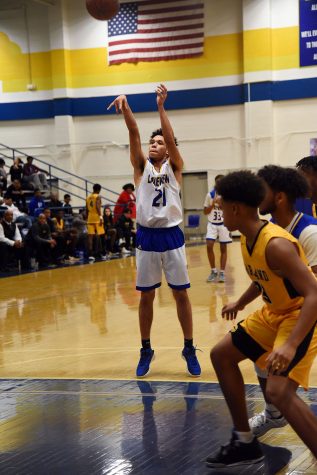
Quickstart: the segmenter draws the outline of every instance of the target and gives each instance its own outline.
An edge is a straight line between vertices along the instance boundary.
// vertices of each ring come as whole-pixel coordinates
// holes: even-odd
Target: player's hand
[[[221,205],[221,197],[218,195],[214,198],[213,203],[213,204],[218,206],[220,209]]]
[[[160,84],[156,89],[157,99],[157,104],[158,106],[163,105],[167,97],[167,89],[164,84]]]
[[[277,348],[270,353],[266,360],[267,364],[267,369],[270,374],[278,375],[286,371],[290,363],[293,359],[296,353],[297,347],[288,343],[284,343],[283,345]]]
[[[125,109],[127,109],[128,104],[127,99],[125,95],[119,95],[107,108],[107,110],[109,110],[114,106],[116,110],[116,113],[123,113],[121,112]]]
[[[238,311],[243,310],[244,306],[243,308],[239,303],[240,302],[234,302],[226,305],[222,308],[222,318],[226,319],[227,320],[233,320],[236,318]]]

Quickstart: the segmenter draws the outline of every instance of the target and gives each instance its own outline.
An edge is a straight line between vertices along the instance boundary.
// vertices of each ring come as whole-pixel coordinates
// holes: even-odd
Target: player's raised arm
[[[145,164],[145,157],[143,151],[142,151],[140,135],[137,123],[125,95],[120,95],[108,106],[107,110],[109,110],[114,106],[118,114],[121,113],[123,114],[125,121],[127,127],[129,132],[130,154],[130,158],[135,174],[135,178],[138,178],[143,172]]]
[[[167,97],[167,88],[162,84],[156,88],[157,98],[157,104],[164,138],[169,156],[170,162],[174,172],[176,172],[176,177],[178,181],[180,181],[184,163],[180,153],[175,142],[174,132],[164,107],[164,104]]]

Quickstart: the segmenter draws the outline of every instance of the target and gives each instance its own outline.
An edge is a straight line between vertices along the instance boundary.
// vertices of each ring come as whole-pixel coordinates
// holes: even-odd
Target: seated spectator
[[[38,217],[40,213],[42,213],[45,206],[45,201],[43,197],[42,196],[41,190],[37,189],[34,190],[34,195],[30,201],[29,206],[29,215],[33,217]]]
[[[53,219],[51,217],[51,210],[48,208],[44,208],[43,211],[43,213],[46,219],[46,221],[50,229],[51,234],[53,238],[55,238],[57,231],[56,226]]]
[[[64,257],[66,253],[66,246],[64,232],[62,228],[57,226],[57,218],[51,218],[51,211],[49,208],[45,208],[43,211],[44,216],[46,217],[46,221],[50,229],[51,237],[56,241],[56,245],[52,254],[54,261],[59,264],[62,263]]]
[[[72,223],[72,227],[77,230],[77,248],[78,252],[82,252],[85,254],[83,255],[88,255],[88,238],[87,223],[86,218],[87,218],[85,210],[80,210],[79,214],[76,216],[74,216]]]
[[[0,158],[0,192],[2,196],[3,192],[4,191],[7,189],[7,173],[4,167],[5,165],[5,160],[2,158]]]
[[[54,222],[57,232],[63,232],[65,229],[64,215],[64,211],[62,210],[58,210],[57,213],[56,217],[51,218]]]
[[[57,216],[60,207],[61,209],[63,205],[62,203],[58,198],[58,194],[55,192],[51,192],[50,196],[50,200],[48,204],[47,203],[47,207],[51,209],[51,217],[54,218]]]
[[[27,162],[23,167],[23,181],[33,186],[33,188],[42,190],[44,189],[48,189],[48,186],[46,178],[46,173],[45,171],[38,168],[37,166],[33,165],[33,157],[29,156],[27,158]]]
[[[1,206],[12,211],[13,215],[13,223],[17,224],[21,224],[21,228],[23,228],[30,229],[32,225],[32,219],[26,214],[22,212],[13,204],[12,199],[7,193],[6,193],[4,197],[4,202]]]
[[[125,241],[125,245],[122,249],[122,253],[130,252],[135,248],[136,232],[133,227],[133,222],[131,218],[131,211],[129,208],[125,208],[123,213],[119,219],[116,225],[118,231],[118,235],[119,239]]]
[[[37,221],[33,223],[33,224],[25,240],[26,244],[29,248],[34,249],[39,264],[39,268],[46,268],[53,264],[53,251],[56,246],[56,240],[53,239],[51,235],[50,229],[46,221],[45,215],[42,212],[38,217]]]
[[[17,179],[17,180],[22,181],[23,173],[23,163],[21,159],[21,158],[18,157],[14,159],[13,164],[10,168],[9,174],[10,174],[11,179],[11,183],[13,183],[13,181]]]
[[[136,198],[134,194],[135,187],[131,182],[123,186],[123,190],[119,196],[116,203],[114,210],[114,221],[116,224],[120,217],[123,213],[125,208],[129,208],[131,211],[131,218],[135,220],[136,218]]]
[[[12,201],[15,206],[18,207],[20,211],[25,212],[27,211],[26,201],[24,192],[22,189],[22,185],[20,180],[16,179],[12,182],[12,183],[7,189],[6,194],[13,199],[12,200]]]
[[[105,232],[105,245],[106,249],[105,249],[107,253],[114,253],[116,252],[115,248],[115,244],[117,239],[117,230],[114,224],[112,212],[110,207],[106,206],[105,205],[103,216],[103,220]]]
[[[0,268],[3,273],[9,270],[9,266],[14,264],[16,259],[21,261],[21,268],[25,270],[29,269],[29,264],[24,247],[19,229],[17,225],[13,221],[13,213],[11,210],[7,210],[4,212],[4,216],[0,225]]]

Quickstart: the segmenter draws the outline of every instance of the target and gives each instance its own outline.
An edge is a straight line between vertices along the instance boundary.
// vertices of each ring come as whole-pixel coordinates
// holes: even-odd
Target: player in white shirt
[[[210,274],[207,279],[207,282],[215,282],[218,278],[218,282],[225,282],[225,270],[227,259],[227,244],[231,243],[232,241],[229,231],[223,224],[223,214],[219,206],[216,188],[218,182],[224,175],[217,175],[215,178],[215,186],[211,191],[207,193],[204,204],[204,214],[208,216],[207,232],[206,236],[207,248],[207,253],[210,266],[211,269]],[[214,244],[218,238],[220,245],[220,270],[219,275],[216,267],[214,249]]]
[[[196,350],[193,344],[193,332],[192,311],[186,288],[190,288],[185,251],[184,236],[179,226],[183,219],[180,192],[183,164],[183,160],[178,149],[173,130],[164,108],[164,104],[167,97],[167,88],[162,84],[156,88],[158,110],[162,128],[152,133],[149,146],[148,157],[142,152],[140,134],[136,121],[128,103],[126,96],[122,95],[117,97],[108,108],[115,106],[117,113],[122,113],[129,131],[130,151],[130,158],[134,171],[134,179],[136,187],[136,216],[138,225],[136,241],[137,281],[137,289],[141,291],[141,295],[139,307],[139,320],[142,345],[140,352],[140,358],[136,372],[137,377],[142,377],[148,374],[155,351],[151,348],[150,335],[153,318],[153,304],[155,296],[155,289],[161,286],[162,269],[168,284],[171,288],[176,302],[177,312],[184,336],[184,348],[181,356],[186,360],[188,372],[193,376],[198,376],[202,373],[196,355]]]
[[[311,216],[295,211],[295,201],[299,198],[306,198],[308,191],[308,185],[304,177],[298,173],[295,169],[282,167],[274,165],[267,165],[258,171],[258,175],[264,180],[266,191],[265,197],[259,208],[261,214],[266,215],[271,213],[273,222],[281,226],[298,239],[305,253],[308,262],[313,271],[317,276],[317,220]],[[265,398],[266,405],[263,411],[254,415],[249,421],[250,426],[256,436],[263,436],[268,430],[285,426],[287,422],[278,409],[269,401],[265,395],[267,372],[255,365],[256,372]]]

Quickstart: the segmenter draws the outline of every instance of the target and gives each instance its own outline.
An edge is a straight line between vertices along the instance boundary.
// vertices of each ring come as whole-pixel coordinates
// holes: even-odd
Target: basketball
[[[86,7],[88,11],[91,16],[98,20],[108,20],[114,17],[118,13],[120,6],[118,0],[86,0]]]

